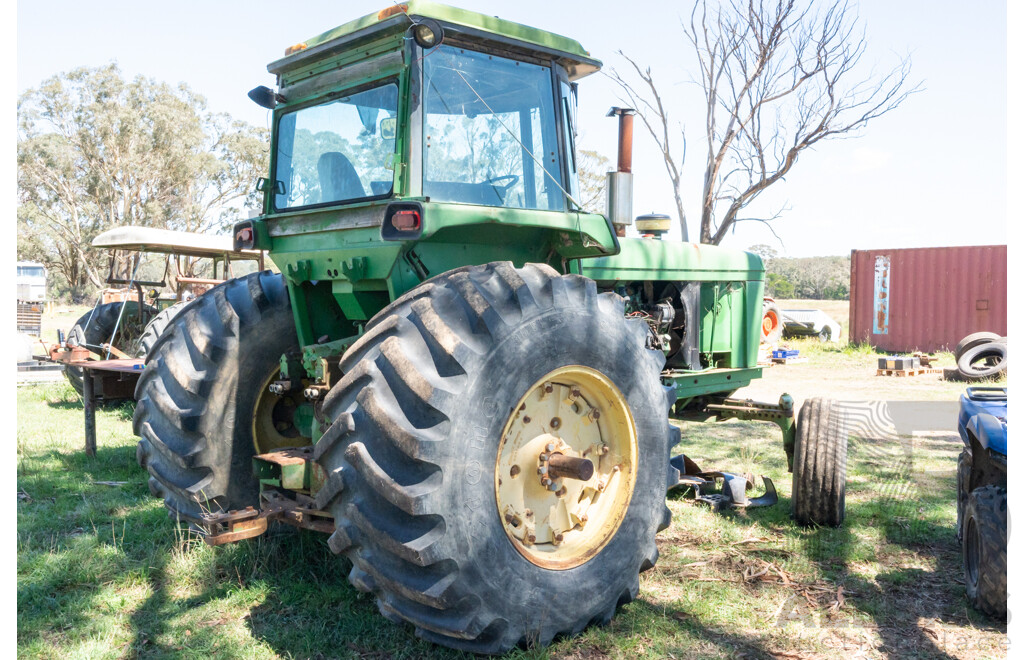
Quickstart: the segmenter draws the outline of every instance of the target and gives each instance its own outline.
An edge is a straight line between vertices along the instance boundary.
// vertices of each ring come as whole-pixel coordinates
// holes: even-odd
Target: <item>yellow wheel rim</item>
[[[252,428],[254,446],[257,454],[267,453],[290,447],[304,446],[310,444],[310,439],[300,433],[294,424],[293,418],[296,408],[305,402],[301,390],[280,396],[269,391],[269,385],[279,378],[280,368],[275,368],[263,383],[258,393],[253,413]]]
[[[495,490],[499,515],[510,541],[525,558],[543,568],[563,570],[584,564],[610,541],[625,517],[636,481],[637,439],[635,423],[624,396],[606,376],[591,368],[573,365],[551,371],[529,388],[504,426],[495,469]]]

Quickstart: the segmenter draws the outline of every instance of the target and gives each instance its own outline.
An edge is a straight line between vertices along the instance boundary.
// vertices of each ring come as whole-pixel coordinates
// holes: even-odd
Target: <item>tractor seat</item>
[[[346,156],[339,152],[325,152],[320,157],[317,164],[321,193],[320,203],[366,197],[366,193],[355,168]]]

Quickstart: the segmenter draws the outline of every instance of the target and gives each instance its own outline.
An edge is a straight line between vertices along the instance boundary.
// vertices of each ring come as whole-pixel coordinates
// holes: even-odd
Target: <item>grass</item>
[[[955,517],[954,476],[958,442],[954,436],[937,434],[901,439],[851,439],[846,525],[840,529],[799,529],[789,520],[789,479],[776,427],[754,422],[683,425],[681,448],[705,469],[752,470],[775,480],[781,503],[770,508],[714,514],[681,494],[669,496],[674,524],[658,536],[661,558],[655,569],[642,575],[640,599],[622,608],[611,624],[541,649],[513,651],[512,658],[811,658],[863,652],[869,657],[970,658],[1006,655],[1005,627],[971,610],[963,593],[959,554],[953,535]],[[19,657],[45,658],[200,657],[265,658],[382,658],[463,657],[415,639],[410,628],[392,624],[379,615],[373,601],[347,584],[347,564],[333,555],[319,535],[282,530],[251,541],[210,549],[168,519],[160,502],[149,495],[144,476],[135,463],[130,404],[98,411],[98,456],[86,459],[82,451],[82,410],[74,391],[63,383],[18,390],[18,603],[17,640]]]

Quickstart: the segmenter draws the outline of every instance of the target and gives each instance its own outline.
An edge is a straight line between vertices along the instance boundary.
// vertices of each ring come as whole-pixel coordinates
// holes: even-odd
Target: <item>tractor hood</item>
[[[597,281],[667,280],[672,281],[761,281],[764,277],[764,267],[761,258],[756,254],[714,245],[640,238],[620,238],[621,251],[616,255],[581,260],[582,274]]]

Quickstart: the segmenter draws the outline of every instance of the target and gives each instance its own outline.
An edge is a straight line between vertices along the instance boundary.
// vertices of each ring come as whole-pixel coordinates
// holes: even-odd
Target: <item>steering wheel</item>
[[[502,204],[504,204],[504,194],[515,185],[519,182],[521,176],[512,174],[498,176],[487,179],[482,183],[492,185]],[[502,184],[505,180],[507,183]]]

